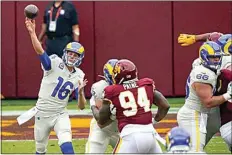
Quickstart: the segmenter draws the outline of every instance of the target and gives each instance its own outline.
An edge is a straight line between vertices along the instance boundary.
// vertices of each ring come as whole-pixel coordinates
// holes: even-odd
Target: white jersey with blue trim
[[[91,98],[92,100],[96,100],[103,99],[104,96],[103,95],[104,89],[108,86],[109,86],[108,82],[105,81],[105,80],[101,80],[97,82],[92,85],[91,90],[92,97]],[[108,133],[114,133],[114,134],[118,132],[117,122],[115,119],[112,123],[102,129],[102,131],[104,131]]]
[[[232,55],[227,55],[229,56],[223,56],[222,59],[222,63],[220,69],[221,71],[221,69],[225,69],[226,67],[232,63]]]
[[[211,85],[213,89],[214,92],[216,85],[217,74],[209,69],[205,67],[202,65],[196,65],[192,70],[187,80],[186,87],[186,96],[185,105],[186,105],[192,109],[199,111],[200,112],[207,113],[211,110],[208,108],[204,107],[196,93],[196,91],[192,88],[192,84],[195,82],[203,83]]]
[[[201,65],[201,60],[202,59],[198,58],[194,60],[192,64],[192,68],[196,68],[194,67]]]
[[[101,80],[97,82],[92,85],[91,90],[92,97],[94,97],[94,99],[102,99],[103,97],[103,92],[106,87],[110,85],[104,80]]]
[[[78,88],[78,83],[79,79],[82,83],[85,75],[81,69],[75,67],[75,70],[71,73],[66,66],[61,58],[60,58],[56,55],[52,55],[49,57],[51,61],[51,70],[47,71],[42,67],[42,68],[44,72],[42,81],[40,87],[39,95],[38,96],[38,100],[36,104],[36,107],[41,115],[44,116],[55,114],[64,111],[66,106],[67,106],[70,94],[76,89]]]

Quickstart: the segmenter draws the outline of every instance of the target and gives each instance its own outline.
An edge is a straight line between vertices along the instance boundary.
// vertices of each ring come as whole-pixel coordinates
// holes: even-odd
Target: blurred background
[[[180,33],[184,33],[197,34],[216,31],[224,33],[232,33],[232,2],[160,2],[156,1],[152,2],[105,2],[97,1],[93,2],[89,1],[73,1],[78,13],[80,30],[80,42],[85,48],[85,58],[80,68],[84,71],[89,82],[85,90],[88,98],[90,95],[90,88],[93,82],[99,80],[98,75],[101,75],[103,66],[106,61],[111,58],[126,58],[132,60],[137,66],[140,78],[145,77],[149,77],[154,79],[157,88],[167,97],[181,97],[185,95],[185,84],[188,74],[190,73],[192,61],[198,57],[198,48],[200,43],[187,47],[181,47],[177,42],[177,38]],[[39,59],[34,51],[27,31],[24,22],[24,8],[29,4],[35,4],[40,10],[39,15],[36,19],[37,29],[37,33],[40,32],[44,11],[48,2],[44,1],[16,1],[5,1],[1,3],[1,93],[7,98],[37,98],[38,93],[42,76],[42,72]]]

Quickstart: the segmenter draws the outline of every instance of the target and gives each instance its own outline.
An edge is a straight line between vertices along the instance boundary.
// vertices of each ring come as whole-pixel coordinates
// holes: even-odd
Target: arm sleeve
[[[42,55],[39,55],[40,60],[44,69],[44,70],[48,71],[51,70],[51,60],[45,51]]]

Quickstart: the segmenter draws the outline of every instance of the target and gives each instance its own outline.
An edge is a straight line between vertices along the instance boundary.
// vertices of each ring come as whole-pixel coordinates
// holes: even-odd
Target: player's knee
[[[63,133],[58,136],[59,138],[58,137],[58,142],[59,146],[60,146],[65,143],[68,142],[72,142],[72,136],[70,132],[65,132]]]
[[[45,154],[47,150],[46,147],[46,145],[41,143],[37,143],[36,146],[36,154]]]
[[[104,153],[106,149],[107,146],[102,143],[95,141],[88,141],[86,144],[85,153]]]

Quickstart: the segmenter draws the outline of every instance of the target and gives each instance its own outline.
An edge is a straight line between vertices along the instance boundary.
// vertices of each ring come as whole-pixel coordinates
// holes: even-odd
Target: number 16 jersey
[[[185,105],[192,109],[200,112],[207,113],[210,111],[210,108],[206,108],[201,102],[199,98],[196,93],[196,91],[192,88],[192,84],[195,82],[207,84],[211,85],[212,87],[213,92],[211,93],[214,93],[216,85],[217,74],[211,70],[207,68],[202,65],[198,65],[193,68],[187,80],[186,87],[186,96]]]
[[[70,94],[76,89],[78,88],[78,81],[79,79],[82,83],[83,81],[84,75],[83,71],[78,68],[75,67],[75,70],[72,72],[70,72],[64,63],[62,59],[55,55],[52,55],[49,57],[51,61],[51,70],[47,71],[42,67],[42,68],[44,72],[43,78],[41,82],[39,94],[38,99],[36,106],[39,111],[39,114],[43,116],[48,116],[54,114],[59,113],[63,111],[67,105],[69,98]]]

